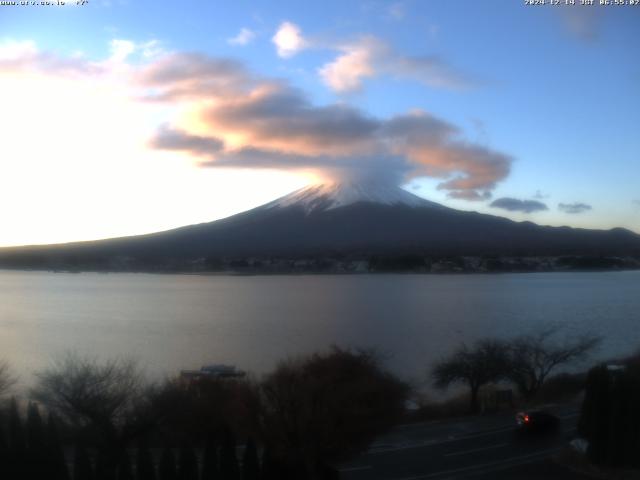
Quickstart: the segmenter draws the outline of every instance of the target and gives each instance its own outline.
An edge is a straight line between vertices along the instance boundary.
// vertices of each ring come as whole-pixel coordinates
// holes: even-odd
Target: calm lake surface
[[[640,272],[570,273],[476,275],[223,276],[21,272],[0,270],[0,357],[9,361],[24,383],[29,383],[32,372],[47,365],[54,356],[71,349],[103,358],[121,355],[137,357],[151,375],[175,373],[182,368],[198,368],[205,363],[230,363],[259,374],[267,371],[286,356],[326,349],[329,345],[376,347],[388,354],[387,366],[408,379],[423,380],[429,365],[462,342],[486,336],[506,337],[533,331],[553,321],[565,326],[565,336],[589,331],[606,337],[597,357],[626,354],[640,347]]]

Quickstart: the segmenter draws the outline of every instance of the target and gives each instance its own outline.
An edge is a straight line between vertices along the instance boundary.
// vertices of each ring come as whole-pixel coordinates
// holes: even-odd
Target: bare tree
[[[39,400],[68,420],[76,424],[108,424],[116,428],[123,424],[131,412],[142,391],[143,378],[134,360],[110,360],[100,364],[97,360],[72,353],[68,353],[54,361],[50,367],[43,371],[36,373],[37,382],[32,392],[34,399]]]
[[[477,412],[479,408],[478,395],[480,387],[488,383],[498,381],[506,377],[509,357],[507,343],[497,340],[485,339],[476,342],[471,348],[463,344],[448,358],[443,360],[436,364],[431,373],[436,388],[447,388],[450,384],[464,383],[470,387],[470,412]]]
[[[587,334],[574,338],[565,339],[560,342],[554,340],[561,328],[554,326],[545,329],[538,334],[522,336],[511,341],[509,347],[509,372],[508,377],[516,386],[523,397],[528,400],[535,396],[551,372],[558,367],[582,360],[596,348],[601,341],[601,337]]]
[[[289,474],[295,479],[324,478],[328,465],[345,460],[366,449],[374,437],[391,427],[404,410],[404,403],[407,397],[408,387],[380,367],[375,355],[370,352],[344,350],[335,347],[331,352],[288,361],[280,364],[273,373],[268,376],[262,384],[264,435],[270,454],[288,466]]]
[[[102,362],[74,353],[68,353],[56,359],[46,370],[36,373],[36,384],[31,393],[33,398],[41,402],[65,420],[79,427],[85,427],[96,434],[102,457],[101,474],[111,475],[125,453],[125,448],[129,442],[155,425],[151,419],[146,417],[146,400],[143,376],[135,361],[128,359],[110,360]]]
[[[4,361],[0,361],[0,396],[1,396],[9,392],[12,387],[13,387],[17,380],[11,373],[10,367],[8,362]]]

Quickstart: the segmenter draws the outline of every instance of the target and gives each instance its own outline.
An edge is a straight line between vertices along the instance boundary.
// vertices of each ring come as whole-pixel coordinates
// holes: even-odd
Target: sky
[[[534,6],[518,1],[491,0],[429,1],[179,1],[91,0],[87,2],[2,2],[0,21],[0,246],[67,242],[147,233],[225,217],[267,202],[311,183],[336,181],[383,182],[398,185],[419,196],[453,207],[544,224],[592,228],[624,227],[640,233],[640,58],[636,51],[640,34],[640,5],[596,6],[553,4]]]

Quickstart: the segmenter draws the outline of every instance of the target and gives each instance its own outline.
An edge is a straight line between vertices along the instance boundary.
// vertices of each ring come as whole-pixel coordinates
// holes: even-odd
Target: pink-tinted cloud
[[[33,42],[27,41],[9,41],[0,44],[0,72],[6,73],[29,72],[36,72],[67,76],[78,75],[98,74],[102,72],[103,68],[100,64],[90,62],[80,57],[64,57],[39,50]]]
[[[511,159],[508,155],[464,141],[457,127],[425,112],[417,111],[387,119],[376,118],[359,109],[342,104],[315,106],[303,92],[284,82],[257,78],[233,63],[232,73],[243,78],[233,83],[235,90],[222,97],[212,89],[203,89],[201,83],[214,84],[220,79],[225,86],[229,75],[228,63],[204,57],[183,55],[175,58],[181,68],[172,68],[170,58],[161,60],[161,70],[157,66],[147,67],[153,70],[173,73],[152,76],[151,86],[161,92],[174,92],[162,97],[169,102],[178,99],[197,100],[199,134],[183,144],[193,146],[189,151],[198,156],[208,158],[203,164],[210,167],[252,167],[295,169],[313,169],[332,176],[348,175],[387,176],[392,182],[418,176],[441,178],[440,187],[453,197],[474,200],[487,199],[497,183],[509,175]],[[225,142],[224,148],[212,148],[204,139],[208,137]],[[162,137],[169,135],[175,141],[173,132],[159,131],[154,145],[162,145]],[[181,72],[192,72],[185,78]],[[198,65],[184,65],[193,61]],[[201,73],[202,79],[192,73]]]
[[[223,97],[236,94],[244,90],[255,81],[241,62],[230,59],[209,57],[198,53],[170,53],[140,67],[135,74],[138,84],[146,89],[146,98],[162,101],[177,101],[210,97]]]
[[[354,91],[360,89],[364,79],[376,75],[376,68],[374,64],[375,56],[375,49],[372,45],[362,44],[345,45],[339,49],[343,52],[333,61],[328,63],[317,71],[325,84],[335,91],[340,93]]]
[[[431,87],[449,89],[465,89],[471,87],[477,83],[474,79],[459,71],[437,56],[409,56],[403,55],[396,51],[388,44],[373,36],[364,36],[356,41],[343,44],[336,47],[340,53],[333,61],[326,64],[317,71],[325,84],[338,93],[344,93],[359,90],[367,78],[384,75],[396,78],[414,80]]]
[[[187,152],[208,157],[222,151],[224,147],[224,142],[219,139],[211,137],[204,137],[190,134],[180,130],[164,125],[157,131],[155,136],[150,141],[150,146],[154,149],[180,151]]]
[[[194,156],[206,167],[312,170],[331,177],[373,178],[395,183],[422,175],[440,179],[439,187],[455,198],[481,200],[489,197],[496,184],[508,176],[511,163],[509,155],[465,141],[460,130],[451,123],[419,110],[388,118],[377,118],[360,109],[344,104],[315,105],[304,92],[284,81],[260,77],[251,72],[241,62],[192,53],[171,53],[144,59],[142,63],[124,65],[131,49],[129,44],[119,44],[121,57],[118,62],[93,63],[80,59],[68,59],[31,49],[24,45],[0,56],[0,71],[36,69],[59,72],[71,71],[79,75],[108,74],[113,71],[126,73],[132,96],[143,101],[151,100],[169,106],[165,124],[157,130],[148,145],[153,149],[177,151]],[[178,112],[190,112],[186,117]]]

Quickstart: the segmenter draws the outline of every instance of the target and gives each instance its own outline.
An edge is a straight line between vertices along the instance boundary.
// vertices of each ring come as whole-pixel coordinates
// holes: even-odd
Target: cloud
[[[154,111],[163,112],[162,123],[146,145],[152,149],[180,152],[193,157],[202,165],[214,168],[260,168],[314,171],[320,176],[336,179],[353,178],[382,180],[396,184],[418,177],[438,178],[440,188],[452,197],[473,200],[488,199],[497,184],[509,175],[512,160],[509,155],[466,140],[460,128],[425,111],[414,110],[387,118],[376,117],[361,109],[342,103],[318,105],[312,102],[307,94],[285,81],[256,75],[238,61],[195,53],[166,53],[132,62],[129,45],[119,44],[121,62],[111,61],[93,62],[80,58],[67,58],[41,52],[28,44],[17,44],[0,48],[0,73],[16,70],[54,72],[56,76],[67,75],[69,71],[87,81],[104,76],[121,86],[125,85],[132,102],[153,103]]]
[[[376,118],[359,109],[343,104],[314,105],[305,93],[285,82],[259,78],[238,66],[207,57],[182,54],[160,60],[148,68],[146,79],[162,101],[189,101],[197,111],[192,121],[197,125],[197,139],[188,151],[201,158],[208,158],[202,163],[210,167],[313,169],[323,176],[338,177],[370,177],[374,175],[386,176],[393,182],[421,176],[428,176],[440,179],[439,187],[453,197],[471,200],[484,200],[490,197],[492,189],[509,174],[512,160],[510,156],[464,140],[458,127],[420,110],[384,119]],[[175,132],[160,130],[154,145],[163,146],[163,136],[169,136],[171,146],[176,141]],[[216,152],[203,140],[208,137],[224,141],[224,149]],[[202,86],[217,84],[225,85],[237,75],[224,95],[218,89]],[[185,140],[177,143],[182,146],[191,144]]]
[[[632,200],[632,203],[635,207],[640,209],[640,199],[636,199]]]
[[[171,127],[167,125],[163,125],[152,138],[149,143],[152,148],[163,150],[170,150],[191,152],[200,155],[209,156],[219,152],[224,148],[224,142],[219,139],[211,137],[204,137],[196,135],[192,135],[180,130]]]
[[[517,211],[527,213],[532,213],[534,212],[548,210],[548,207],[544,203],[534,200],[524,200],[508,197],[503,197],[493,201],[490,206],[495,208],[499,208],[510,211]]]
[[[105,70],[101,64],[89,62],[82,58],[77,56],[69,57],[63,57],[39,50],[33,41],[18,41],[10,40],[0,43],[0,73],[9,73],[30,72],[49,73],[64,76],[68,76],[92,74],[99,74]]]
[[[109,42],[109,57],[101,61],[89,61],[80,54],[68,56],[62,56],[38,49],[33,41],[19,41],[11,40],[0,43],[0,71],[7,73],[27,72],[28,71],[66,76],[101,75],[112,73],[119,67],[126,66],[134,55],[145,60],[150,60],[156,58],[164,53],[159,41],[153,39],[145,42],[137,43],[133,41],[124,39],[114,39]]]
[[[569,204],[561,203],[558,204],[558,209],[563,212],[569,214],[578,214],[582,213],[586,211],[592,210],[592,206],[584,203],[578,202]]]
[[[142,55],[145,58],[151,58],[161,55],[164,51],[159,41],[154,39],[147,41],[148,42],[137,43],[133,41],[124,39],[113,39],[110,43],[110,56],[108,60],[109,61],[117,63],[122,63],[133,55],[138,54]]]
[[[278,29],[272,38],[272,41],[275,45],[279,56],[283,58],[290,58],[308,46],[308,42],[302,35],[301,30],[297,25],[287,21],[283,21],[280,25]]]
[[[203,110],[201,118],[212,131],[222,131],[243,138],[246,143],[263,148],[274,149],[305,155],[319,155],[323,154],[346,155],[367,151],[379,125],[379,121],[354,108],[344,105],[313,106],[302,92],[287,85],[277,84],[266,84],[258,86],[245,95],[218,101],[215,106]]]
[[[137,44],[137,49],[142,52],[143,57],[148,58],[156,57],[164,53],[165,53],[159,41],[154,39],[143,43]]]
[[[282,168],[312,168],[333,176],[341,169],[352,177],[358,169],[363,176],[371,176],[371,170],[387,175],[396,183],[399,177],[429,176],[443,179],[438,188],[448,191],[450,196],[472,200],[486,200],[497,183],[508,175],[512,159],[506,155],[458,139],[459,129],[424,112],[414,112],[384,120],[374,118],[357,109],[341,105],[315,106],[299,91],[284,85],[258,88],[245,96],[221,102],[203,112],[199,119],[206,123],[210,131],[233,138],[242,138],[245,145],[250,145],[252,149],[221,156],[221,164],[213,157],[208,166],[225,165],[268,165],[275,168],[280,161]]]
[[[253,31],[247,28],[243,27],[238,33],[238,34],[233,37],[227,39],[227,43],[234,45],[243,46],[248,44],[255,39],[256,35]]]
[[[549,195],[544,193],[540,190],[538,189],[533,197],[534,199],[541,200],[549,198]]]
[[[9,40],[0,44],[0,61],[3,62],[18,61],[27,58],[32,58],[39,53],[34,42],[32,41],[21,41]]]
[[[341,45],[337,48],[342,53],[332,61],[326,64],[318,70],[320,76],[324,83],[338,93],[344,93],[358,90],[366,78],[381,75],[386,75],[402,79],[408,79],[420,82],[431,87],[450,89],[464,89],[472,87],[476,82],[466,75],[458,71],[436,56],[405,56],[398,53],[386,43],[372,36],[365,36],[354,42]]]
[[[199,53],[169,53],[152,62],[146,64],[136,71],[136,84],[146,88],[145,98],[150,100],[167,101],[175,101],[201,98],[208,96],[218,96],[223,97],[235,94],[247,88],[254,80],[243,64],[235,60],[222,58],[213,58]]]
[[[127,40],[119,39],[115,39],[110,42],[110,60],[117,62],[122,62],[128,57],[136,50],[136,46],[134,42]]]
[[[396,56],[396,58],[387,60],[387,64],[383,64],[383,71],[388,74],[394,75],[399,78],[406,78],[418,81],[432,87],[451,89],[466,89],[471,87],[476,83],[472,79],[458,71],[449,65],[443,60],[436,56]]]
[[[451,198],[470,201],[485,201],[490,199],[492,195],[490,191],[487,190],[480,192],[473,190],[457,190],[449,193],[448,196]]]
[[[354,45],[342,47],[343,54],[338,57],[332,62],[326,64],[317,71],[324,83],[336,92],[348,92],[358,90],[362,85],[363,79],[374,76],[375,72],[373,53],[370,48],[363,45]]]

